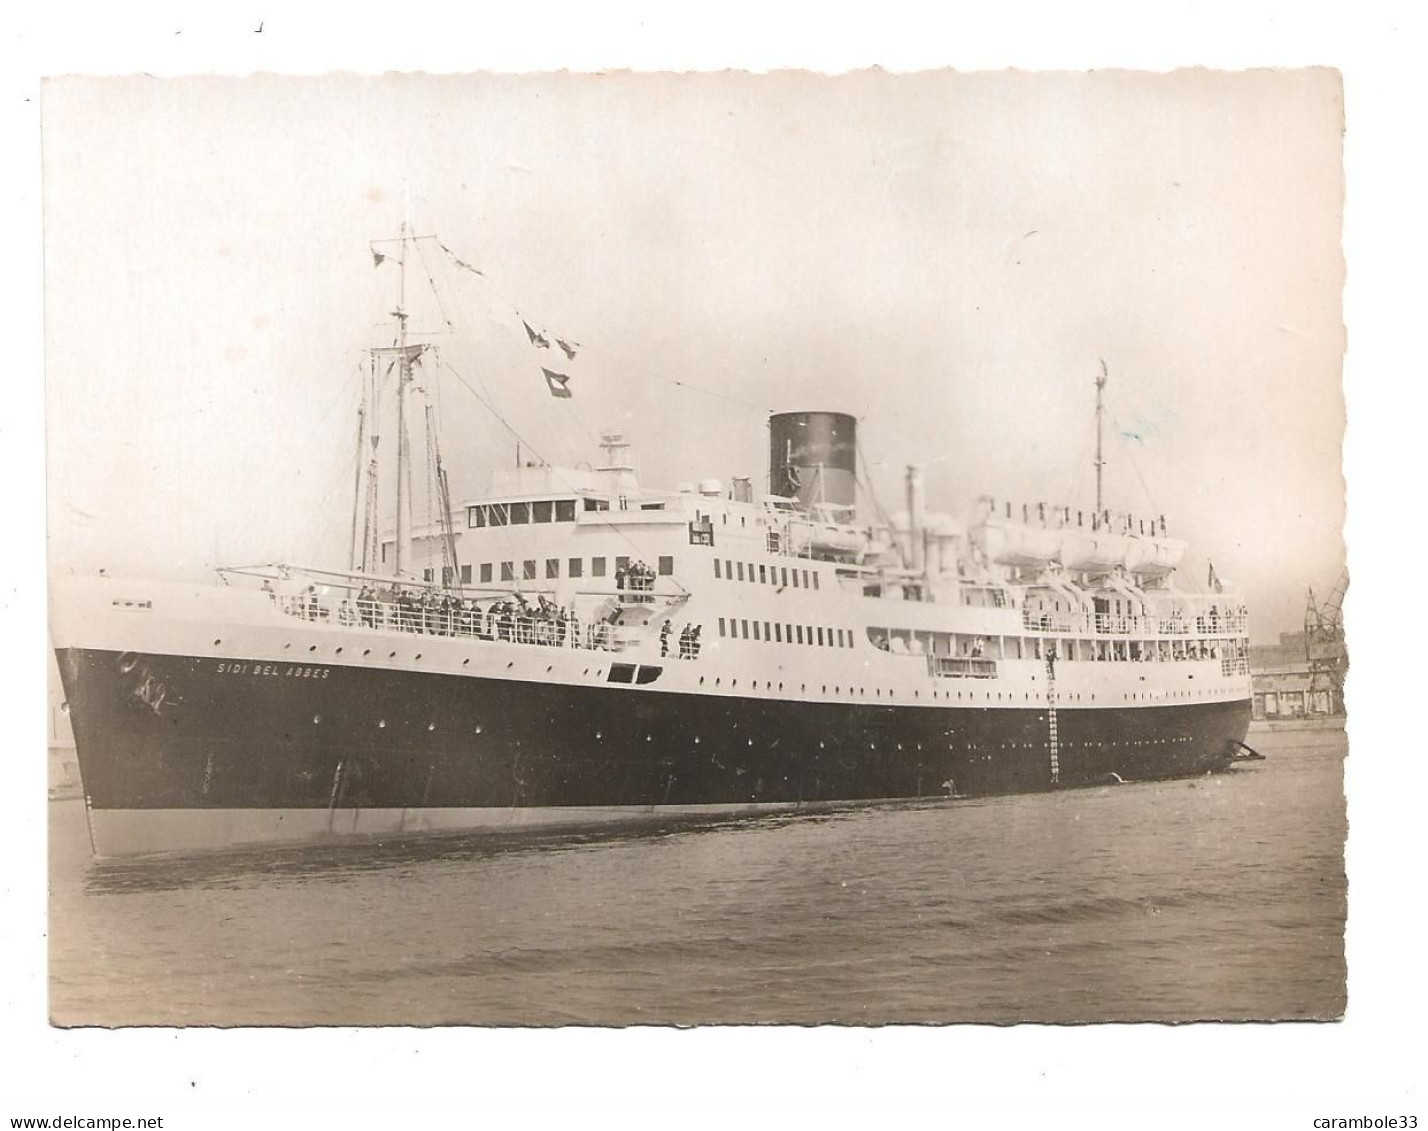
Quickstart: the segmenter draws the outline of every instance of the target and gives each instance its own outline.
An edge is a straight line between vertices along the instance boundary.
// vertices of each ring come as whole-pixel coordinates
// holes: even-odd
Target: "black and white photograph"
[[[56,1023],[300,1024],[883,1023],[1332,1018],[1344,1009],[1342,532],[1341,82],[1330,69],[1223,74],[605,75],[57,80],[46,88],[52,641],[74,771],[56,805],[52,1009]]]
[[[127,1041],[126,1034],[291,1039],[319,1031],[683,1039],[747,1032],[1061,1035],[1091,1043],[1131,1022],[1164,1038],[1342,1031],[1352,1017],[1350,759],[1392,756],[1360,742],[1346,443],[1346,316],[1347,80],[1331,61],[1237,66],[503,67],[472,65],[45,73],[37,89],[43,269],[43,582],[45,725],[43,1019],[55,1039]]]

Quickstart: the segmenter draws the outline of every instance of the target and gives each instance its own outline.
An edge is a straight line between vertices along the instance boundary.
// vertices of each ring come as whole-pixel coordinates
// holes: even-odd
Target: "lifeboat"
[[[1003,566],[1026,567],[1043,566],[1055,560],[1060,552],[1064,531],[1016,523],[990,522],[980,527],[980,539],[983,550],[991,561]]]
[[[1134,537],[1129,540],[1124,563],[1125,567],[1131,574],[1148,577],[1163,577],[1174,571],[1179,565],[1188,547],[1186,542],[1166,538]]]
[[[1078,529],[1057,532],[1061,538],[1060,559],[1064,568],[1074,571],[1088,571],[1109,570],[1125,564],[1130,539],[1126,536],[1113,534],[1106,531],[1090,531]]]

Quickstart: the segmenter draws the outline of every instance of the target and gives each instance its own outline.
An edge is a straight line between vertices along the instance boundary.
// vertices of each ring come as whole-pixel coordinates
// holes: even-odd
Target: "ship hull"
[[[98,855],[123,855],[426,833],[592,825],[682,816],[721,816],[883,801],[981,796],[1197,775],[1227,766],[1251,719],[1249,700],[1059,709],[1054,753],[1046,705],[979,707],[804,701],[769,695],[743,696],[387,669],[70,647],[57,650]]]

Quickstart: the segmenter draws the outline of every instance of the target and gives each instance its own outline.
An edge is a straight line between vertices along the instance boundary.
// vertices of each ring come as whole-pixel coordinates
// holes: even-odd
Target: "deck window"
[[[753,639],[757,641],[761,640],[761,626],[759,621],[755,620],[753,623]]]
[[[617,575],[628,571],[630,559],[628,556],[623,555],[615,557],[615,570]]]
[[[532,580],[536,579],[537,573],[537,564],[535,560],[531,559],[523,560],[523,580]]]
[[[671,555],[661,555],[658,559],[658,574],[662,576],[672,576],[674,560]]]
[[[567,576],[571,578],[580,578],[583,573],[583,559],[577,557],[568,559],[568,565]]]
[[[583,508],[586,512],[609,511],[609,500],[585,497],[583,501],[584,506]]]
[[[546,579],[558,579],[560,576],[560,560],[557,558],[546,559],[545,568],[545,575]]]
[[[472,581],[472,566],[469,564],[465,564],[460,567],[461,577],[461,581],[463,585],[469,585]]]
[[[737,571],[737,578],[740,582],[744,580],[744,563],[741,562],[736,563]]]
[[[517,525],[530,524],[530,504],[526,502],[512,502],[510,506],[510,525]]]
[[[492,563],[481,563],[479,571],[479,579],[481,583],[486,584],[492,582],[493,567]]]
[[[722,579],[721,560],[716,558],[713,560],[714,570],[714,575],[716,579]]]
[[[762,564],[758,565],[759,577],[759,581],[762,585],[767,583],[766,566]]]
[[[818,590],[819,588],[819,573],[815,570],[812,574],[813,589]]]
[[[798,644],[803,644],[804,641],[803,636],[803,626],[799,625],[795,626]]]
[[[742,619],[740,623],[741,627],[741,636],[744,640],[749,638],[749,623],[747,619]]]
[[[821,625],[816,628],[817,642],[818,646],[823,646],[824,642],[823,629]]]
[[[780,567],[781,581],[782,587],[787,588],[789,583],[787,567]]]
[[[606,577],[606,557],[593,557],[591,561],[591,576],[596,577]]]
[[[576,501],[572,499],[555,500],[555,522],[574,522]]]
[[[542,500],[531,503],[533,523],[550,523],[553,519],[554,503],[549,500]]]
[[[487,507],[489,523],[493,528],[509,525],[509,504],[497,503],[499,504],[491,504]]]
[[[501,581],[515,581],[514,566],[513,561],[505,561],[501,563]]]
[[[783,643],[782,627],[780,623],[776,622],[773,624],[775,642]]]
[[[481,528],[486,526],[486,508],[482,505],[476,505],[468,508],[468,526],[471,528]]]

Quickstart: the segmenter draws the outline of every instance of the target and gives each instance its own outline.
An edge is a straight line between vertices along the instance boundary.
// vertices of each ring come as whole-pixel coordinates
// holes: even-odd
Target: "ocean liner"
[[[983,499],[965,523],[928,515],[919,468],[907,468],[905,513],[871,524],[858,515],[858,420],[834,411],[781,412],[770,416],[768,485],[704,478],[664,492],[640,485],[622,433],[603,433],[599,462],[565,468],[534,461],[494,474],[489,492],[453,502],[428,413],[427,478],[437,492],[439,521],[413,528],[413,375],[437,351],[406,332],[405,261],[415,236],[403,234],[390,254],[404,269],[393,344],[372,350],[361,418],[350,561],[332,570],[280,565],[225,570],[209,585],[91,576],[53,580],[50,625],[77,751],[95,854],[105,856],[457,831],[591,825],[687,815],[721,816],[918,799],[933,801],[1205,774],[1226,767],[1241,747],[1251,714],[1245,607],[1216,584],[1188,593],[1173,581],[1187,546],[1169,535],[1166,521],[1111,511],[1101,502],[1101,398],[1107,375],[1097,376],[1096,510]],[[569,394],[565,375],[544,369],[553,396]],[[532,343],[550,349],[549,337],[526,324]],[[381,424],[383,393],[397,420]]]

